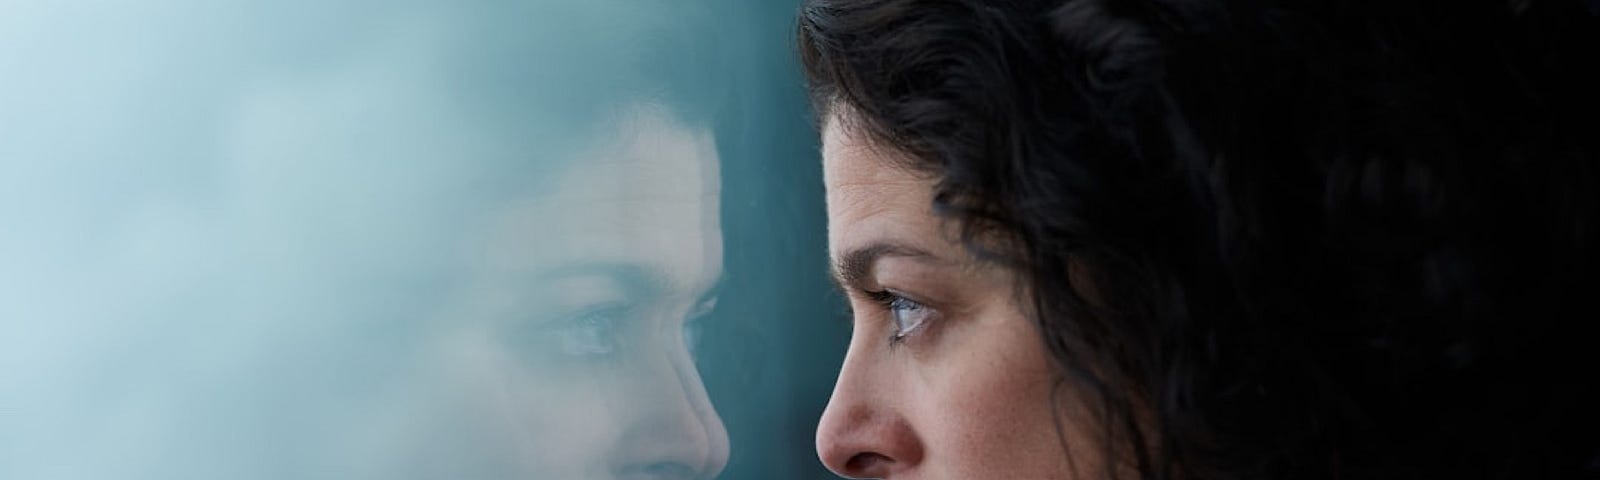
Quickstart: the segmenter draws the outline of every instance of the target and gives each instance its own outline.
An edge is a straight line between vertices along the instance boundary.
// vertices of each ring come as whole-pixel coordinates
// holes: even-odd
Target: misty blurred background
[[[794,1],[535,0],[399,1],[0,0],[0,479],[638,478],[833,479],[814,458],[812,435],[848,340],[848,324],[827,283],[820,169],[792,47]]]

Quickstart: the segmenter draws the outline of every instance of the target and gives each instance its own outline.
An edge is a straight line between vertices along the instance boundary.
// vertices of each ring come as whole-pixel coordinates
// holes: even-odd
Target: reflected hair
[[[937,175],[934,210],[962,227],[962,241],[987,260],[1007,263],[1023,278],[1036,325],[1068,388],[1090,408],[1093,440],[1103,454],[1104,476],[1148,479],[1569,478],[1600,475],[1599,398],[1583,324],[1600,317],[1594,302],[1597,235],[1597,97],[1600,24],[1593,2],[1241,1],[807,0],[800,11],[797,44],[820,121],[835,121],[905,155],[907,165]]]

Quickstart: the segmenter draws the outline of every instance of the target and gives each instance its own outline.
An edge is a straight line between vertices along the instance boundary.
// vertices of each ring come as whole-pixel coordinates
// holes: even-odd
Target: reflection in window
[[[826,397],[845,333],[822,276],[820,181],[787,40],[793,5],[724,1],[686,2],[497,1],[477,2],[212,2],[161,0],[128,5],[74,2],[0,5],[0,133],[0,343],[0,478],[711,478],[827,478],[812,454],[811,429]]]

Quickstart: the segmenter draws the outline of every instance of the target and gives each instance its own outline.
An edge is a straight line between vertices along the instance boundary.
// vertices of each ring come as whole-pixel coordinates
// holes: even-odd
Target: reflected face
[[[931,209],[936,178],[899,166],[889,150],[869,145],[863,137],[834,120],[824,130],[823,145],[830,251],[836,274],[852,308],[854,333],[834,393],[820,423],[816,439],[819,456],[832,471],[848,477],[954,479],[987,478],[1075,478],[1063,442],[1074,439],[1074,421],[1051,398],[1058,377],[1037,331],[1025,313],[1013,274],[1005,269],[976,261],[954,239],[954,225],[940,220]]]
[[[567,163],[556,179],[541,179],[553,188],[491,215],[485,242],[473,248],[478,257],[463,309],[449,316],[469,326],[452,330],[445,362],[475,425],[468,428],[479,443],[469,448],[492,448],[500,469],[550,479],[698,479],[715,477],[726,463],[729,446],[724,428],[707,397],[691,353],[700,319],[712,310],[720,277],[722,248],[718,215],[719,185],[716,153],[710,132],[685,126],[663,109],[639,105],[600,132],[600,145]]]

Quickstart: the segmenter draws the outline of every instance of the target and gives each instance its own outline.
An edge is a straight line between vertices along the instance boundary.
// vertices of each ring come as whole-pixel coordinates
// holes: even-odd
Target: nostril
[[[852,476],[868,476],[884,470],[894,461],[891,458],[877,453],[869,452],[864,452],[852,456],[845,464],[845,474]]]

